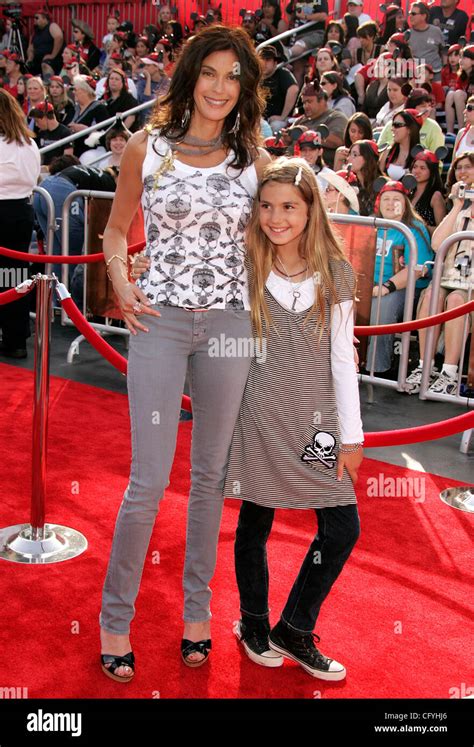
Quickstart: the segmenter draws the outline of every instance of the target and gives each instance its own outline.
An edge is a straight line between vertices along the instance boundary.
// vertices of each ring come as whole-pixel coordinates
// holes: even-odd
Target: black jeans
[[[29,199],[19,199],[17,200],[0,200],[0,246],[19,251],[28,252],[32,236],[34,217],[34,211]],[[26,338],[31,336],[29,315],[30,305],[29,293],[9,304],[0,306],[0,327],[3,333],[2,339],[6,348],[26,348]],[[31,275],[28,262],[0,255],[0,292],[13,288]],[[44,265],[40,271],[44,272]]]
[[[318,521],[318,532],[311,544],[290,593],[281,617],[286,625],[300,632],[313,632],[322,604],[340,573],[360,534],[359,516],[356,503],[350,505],[319,509],[315,509]],[[273,522],[275,509],[258,505],[244,500],[240,511],[235,544],[235,560],[237,581],[240,595],[240,606],[243,618],[247,623],[253,619],[256,623],[267,624],[269,615],[268,600],[269,578],[267,561],[266,546]]]

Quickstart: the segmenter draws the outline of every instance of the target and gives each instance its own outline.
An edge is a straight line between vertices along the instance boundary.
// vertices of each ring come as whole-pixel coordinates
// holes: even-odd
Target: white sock
[[[452,378],[456,377],[458,370],[458,366],[453,364],[443,364],[442,371]]]
[[[423,361],[421,358],[419,361],[418,367],[422,369],[423,367]],[[434,359],[431,361],[430,374],[432,370],[433,370],[435,362]]]

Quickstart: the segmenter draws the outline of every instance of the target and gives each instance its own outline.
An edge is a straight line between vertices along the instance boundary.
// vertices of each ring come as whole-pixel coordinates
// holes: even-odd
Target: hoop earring
[[[190,111],[189,106],[186,106],[181,122],[182,129],[186,128],[189,122],[190,118]]]
[[[234,123],[233,127],[230,129],[228,134],[231,134],[236,135],[240,127],[240,112],[238,112]]]

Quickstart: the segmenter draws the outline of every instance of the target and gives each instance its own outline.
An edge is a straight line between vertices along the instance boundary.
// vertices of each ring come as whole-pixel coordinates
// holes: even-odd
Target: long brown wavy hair
[[[314,172],[304,159],[297,157],[288,158],[283,156],[271,162],[264,168],[262,178],[254,201],[252,213],[246,231],[246,243],[250,268],[250,295],[252,324],[258,337],[262,338],[262,316],[267,327],[273,322],[264,296],[265,284],[277,254],[276,248],[260,227],[260,202],[262,187],[271,182],[294,185],[308,206],[308,221],[299,241],[299,252],[301,257],[307,261],[309,277],[315,277],[315,300],[304,321],[304,325],[308,323],[312,317],[316,318],[314,333],[319,329],[319,340],[328,321],[326,313],[326,303],[329,302],[330,314],[335,303],[339,303],[332,269],[329,263],[336,261],[348,262],[341,244],[333,232],[322,201]],[[297,186],[294,181],[301,167],[301,178]],[[354,298],[356,289],[352,287],[350,291]]]
[[[14,141],[19,145],[29,144],[34,135],[28,128],[25,120],[25,116],[19,104],[14,97],[2,89],[0,89],[0,135],[4,136],[7,143],[11,143]]]
[[[149,126],[160,129],[160,136],[173,140],[182,139],[189,128],[189,122],[183,129],[181,121],[187,107],[192,114],[194,107],[193,93],[204,59],[214,52],[230,50],[234,51],[240,65],[240,95],[236,105],[226,118],[223,128],[223,147],[235,150],[235,157],[230,165],[235,168],[242,169],[250,165],[258,155],[258,146],[263,142],[260,132],[262,115],[265,108],[265,95],[261,86],[262,74],[262,67],[248,34],[240,27],[232,28],[221,25],[213,25],[204,29],[184,43],[174,69],[168,93],[157,101],[149,121]],[[235,135],[228,131],[233,127],[238,111],[240,115],[240,127]]]

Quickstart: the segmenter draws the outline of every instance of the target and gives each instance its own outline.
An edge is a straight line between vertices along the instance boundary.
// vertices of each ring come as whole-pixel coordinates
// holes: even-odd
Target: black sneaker
[[[325,656],[315,647],[314,639],[319,643],[319,637],[313,633],[299,633],[288,628],[280,620],[270,632],[269,637],[269,646],[276,652],[300,664],[309,674],[320,679],[331,681],[338,681],[344,679],[346,675],[346,668],[338,662]]]
[[[242,644],[249,658],[254,662],[263,666],[270,667],[278,667],[283,665],[283,657],[271,649],[269,645],[268,633],[263,626],[248,626],[242,620],[238,620],[234,624],[233,632]]]

